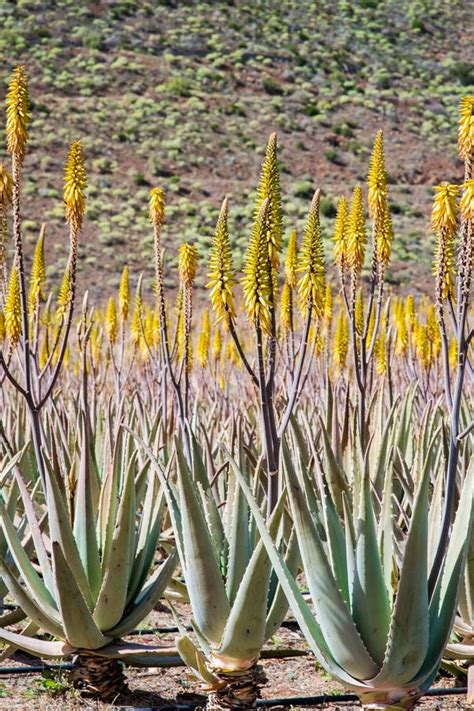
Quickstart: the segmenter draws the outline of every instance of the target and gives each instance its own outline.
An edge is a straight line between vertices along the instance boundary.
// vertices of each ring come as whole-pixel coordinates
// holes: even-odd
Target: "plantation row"
[[[276,134],[268,140],[242,275],[235,271],[228,225],[229,203],[224,199],[206,267],[199,267],[195,245],[181,244],[178,257],[179,289],[172,304],[164,285],[165,191],[152,188],[148,213],[154,236],[155,290],[144,297],[141,276],[132,295],[128,267],[124,268],[117,296],[95,307],[86,295],[80,309],[76,308],[77,252],[85,213],[87,177],[81,141],[72,142],[65,167],[64,202],[71,252],[57,297],[47,292],[43,229],[36,244],[30,276],[25,273],[22,230],[23,206],[21,187],[29,119],[27,76],[22,66],[13,72],[8,91],[6,135],[12,170],[0,162],[0,289],[1,451],[0,550],[1,593],[15,608],[1,617],[2,660],[20,649],[43,659],[73,657],[70,683],[86,695],[112,700],[126,688],[125,666],[164,666],[177,654],[205,685],[209,709],[254,709],[262,681],[260,653],[291,611],[317,661],[368,708],[410,709],[435,680],[443,658],[462,676],[472,661],[474,646],[474,537],[471,532],[474,484],[471,293],[474,209],[474,96],[461,100],[459,150],[465,169],[459,185],[440,184],[435,189],[431,228],[436,236],[433,300],[386,295],[385,279],[394,233],[390,213],[382,131],[376,135],[365,189],[356,185],[350,198],[340,197],[334,228],[333,255],[325,255],[319,218],[320,192],[314,192],[303,235],[284,235]],[[129,634],[145,621],[162,597],[188,602],[192,620],[175,618],[181,632],[173,646],[131,643]],[[209,308],[197,302],[194,286],[198,268],[206,268]],[[362,276],[366,263],[370,269],[368,284]]]

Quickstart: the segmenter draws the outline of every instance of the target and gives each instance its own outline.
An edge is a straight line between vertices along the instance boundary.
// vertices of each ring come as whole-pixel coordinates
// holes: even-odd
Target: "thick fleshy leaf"
[[[230,611],[230,606],[227,598],[223,581],[201,505],[187,465],[181,452],[178,447],[177,451],[178,463],[178,483],[184,556],[182,563],[194,617],[203,634],[215,645],[219,645]]]
[[[54,586],[51,565],[44,543],[40,523],[38,522],[34,506],[21,470],[18,466],[15,473],[29,527],[40,567],[43,581],[48,591],[52,595],[54,591]]]
[[[261,539],[255,549],[246,569],[230,612],[218,652],[225,657],[244,660],[251,660],[259,656],[261,649],[265,640],[265,634],[271,565],[267,552]],[[269,521],[269,532],[274,540],[279,527],[287,495],[282,495]]]
[[[30,638],[35,636],[39,629],[38,625],[31,621],[21,630],[21,635],[25,637]],[[0,663],[6,659],[13,656],[17,652],[18,648],[14,645],[7,645],[0,653]]]
[[[13,645],[17,648],[38,657],[45,658],[61,658],[72,654],[78,650],[65,642],[56,642],[46,641],[41,639],[29,637],[4,629],[0,629],[0,641],[6,644]]]
[[[474,484],[474,465],[471,464],[463,484],[461,496],[452,528],[449,542],[445,556],[444,563],[431,599],[429,609],[429,644],[428,653],[419,675],[426,676],[438,667],[444,647],[446,646],[456,613],[459,590],[464,572],[469,541],[472,529]]]
[[[411,519],[390,626],[386,653],[381,672],[371,681],[376,686],[382,686],[390,683],[396,686],[402,686],[411,680],[421,667],[428,649],[429,636],[428,599],[428,503],[429,481],[429,462],[424,468],[412,512]]]
[[[236,464],[233,459],[228,457],[238,479],[246,498],[262,539],[266,548],[275,571],[287,597],[294,615],[307,641],[320,664],[334,677],[338,679],[344,684],[355,689],[365,688],[364,683],[353,677],[336,662],[326,642],[321,629],[312,611],[306,602],[293,576],[286,565],[282,555],[276,548],[267,528],[258,506],[245,480],[240,473]]]
[[[326,555],[316,527],[308,509],[303,493],[296,478],[288,451],[283,449],[285,475],[287,480],[289,497],[304,569],[318,621],[327,644],[335,661],[353,677],[362,681],[376,675],[378,669],[363,643],[350,612],[342,596]]]
[[[384,659],[390,623],[391,611],[390,603],[385,583],[377,539],[376,522],[374,513],[367,460],[358,514],[356,533],[356,561],[354,571],[352,595],[352,613],[354,621],[371,656],[377,664],[381,666]]]
[[[122,489],[111,546],[107,557],[103,562],[103,578],[93,615],[93,619],[100,630],[107,630],[118,624],[123,615],[126,603],[131,565],[131,551],[135,534],[135,515],[136,514],[134,471],[129,467]]]
[[[119,637],[126,636],[144,620],[157,604],[165,591],[177,564],[177,555],[175,551],[168,558],[165,563],[159,566],[151,577],[148,584],[136,599],[127,613],[114,628],[106,631],[106,634],[114,638]]]
[[[137,545],[130,577],[127,599],[127,605],[132,601],[142,588],[150,571],[156,551],[161,528],[165,497],[163,492],[159,490],[159,482],[153,471],[148,479],[144,503],[140,518]]]
[[[79,554],[70,523],[63,492],[61,492],[56,477],[56,473],[52,467],[48,467],[48,462],[45,458],[47,468],[46,481],[46,496],[48,504],[48,519],[51,541],[58,544],[61,548],[63,557],[67,563],[76,584],[80,590],[89,610],[93,608],[93,601],[91,589]]]
[[[74,536],[82,563],[88,579],[93,599],[96,600],[101,584],[101,566],[96,531],[96,525],[95,508],[93,504],[93,485],[92,480],[95,476],[91,459],[89,434],[83,413],[81,419],[82,441],[81,439],[79,470],[75,499],[74,522],[73,526]]]
[[[113,658],[133,666],[138,666],[167,667],[179,665],[180,659],[175,646],[155,646],[129,642],[125,641],[119,641],[110,643],[102,647],[92,651],[98,657]]]
[[[187,635],[182,635],[177,638],[176,643],[177,650],[180,656],[188,668],[192,669],[198,678],[207,685],[211,687],[216,686],[220,683],[219,678],[211,673],[207,667],[205,658],[202,652],[198,649]]]
[[[54,577],[56,582],[58,603],[64,627],[64,634],[68,643],[75,647],[91,650],[96,649],[108,643],[110,639],[103,635],[96,625],[89,610],[86,602],[76,582],[72,571],[64,557],[60,546],[57,542],[53,542],[52,547]]]
[[[22,586],[17,579],[14,572],[4,561],[0,560],[0,573],[5,583],[10,594],[26,615],[46,632],[60,638],[63,637],[63,632],[58,611],[51,606],[40,599],[33,595]]]
[[[233,604],[249,562],[251,555],[251,549],[249,535],[249,510],[243,493],[232,471],[228,474],[228,486],[226,512],[227,521],[226,532],[228,543],[228,548],[226,578],[226,589],[229,602]]]
[[[41,604],[53,608],[55,607],[55,602],[53,597],[36,571],[18,536],[14,526],[8,514],[6,507],[0,499],[0,518],[4,535],[9,547],[9,551],[17,567],[31,597],[36,600]]]
[[[268,611],[264,635],[265,640],[269,640],[273,635],[278,630],[286,616],[289,606],[287,598],[280,582],[278,582]],[[300,557],[296,534],[293,530],[290,536],[284,560],[286,567],[292,576],[296,577],[300,561]]]

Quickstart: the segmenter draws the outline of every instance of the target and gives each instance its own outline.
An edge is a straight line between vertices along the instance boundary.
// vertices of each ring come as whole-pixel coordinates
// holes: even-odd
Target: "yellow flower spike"
[[[66,220],[74,230],[81,230],[85,209],[85,197],[84,193],[87,183],[83,151],[81,141],[77,140],[71,144],[65,168],[64,179],[64,199]]]
[[[146,343],[143,343],[143,348],[146,352],[148,358],[149,356],[148,349],[152,347],[154,342],[154,316],[153,312],[150,307],[147,307],[145,313],[143,320],[143,332],[145,337]],[[146,348],[147,344],[148,348]]]
[[[333,359],[336,370],[339,375],[345,370],[349,344],[349,328],[348,321],[342,309],[340,309],[336,325],[333,348]]]
[[[405,300],[404,308],[405,320],[407,327],[411,332],[414,326],[416,317],[415,312],[415,303],[413,295],[408,295]]]
[[[56,315],[58,319],[62,319],[65,315],[70,303],[71,295],[71,287],[70,270],[68,266],[64,273],[58,295]]]
[[[446,301],[449,297],[454,295],[455,269],[455,251],[454,236],[448,234],[444,235],[440,232],[435,252],[435,257],[433,267],[433,271],[436,281],[436,289],[437,297],[442,301]]]
[[[298,281],[298,286],[301,310],[305,313],[310,302],[320,316],[322,312],[326,290],[324,253],[319,214],[320,192],[318,189],[313,196],[307,219],[297,266],[297,272],[301,275]]]
[[[379,261],[385,268],[388,264],[390,259],[391,250],[391,246],[393,239],[393,228],[392,221],[388,206],[387,204],[381,216],[380,223],[378,223],[375,232],[377,255]]]
[[[459,206],[461,215],[464,220],[474,220],[474,179],[470,179],[462,185],[462,195]]]
[[[177,315],[176,326],[176,332],[177,354],[179,362],[183,359],[185,350],[185,326],[184,303],[183,291],[181,287],[177,294],[175,306],[175,310]]]
[[[454,336],[450,341],[449,344],[448,357],[450,366],[453,370],[456,369],[458,362],[458,344],[457,340]]]
[[[289,236],[287,249],[284,266],[285,282],[291,289],[295,289],[297,284],[297,252],[298,248],[297,243],[297,235],[296,231],[292,231]]]
[[[451,234],[455,234],[457,222],[457,215],[456,200],[459,190],[459,186],[444,183],[434,187],[435,195],[433,205],[431,221],[431,225],[434,232],[445,230]]]
[[[69,369],[71,361],[71,354],[69,344],[66,347],[64,355],[63,364],[66,369]]]
[[[362,189],[359,185],[354,188],[349,218],[347,234],[347,259],[348,265],[354,275],[358,276],[362,270],[365,257],[366,239],[367,241]]]
[[[435,306],[431,304],[428,309],[426,320],[426,324],[427,336],[431,346],[432,353],[435,358],[438,357],[441,349],[441,335],[436,314]]]
[[[2,344],[5,339],[6,335],[5,318],[4,313],[1,309],[0,312],[0,344],[1,342]]]
[[[425,370],[429,367],[431,360],[430,345],[427,326],[422,324],[418,321],[416,321],[414,327],[414,331],[415,351],[417,358],[421,365]]]
[[[195,279],[197,267],[197,250],[194,245],[186,244],[182,244],[179,249],[178,264],[178,268],[181,285],[185,288],[189,288],[192,286]]]
[[[461,99],[460,106],[460,116],[459,123],[458,144],[459,154],[462,160],[470,159],[474,152],[474,96],[466,96]]]
[[[373,148],[367,182],[368,186],[368,202],[369,214],[372,219],[376,219],[378,215],[384,214],[386,207],[388,194],[383,142],[383,133],[380,129],[376,135]]]
[[[402,317],[397,319],[396,329],[395,351],[396,355],[400,357],[404,356],[407,352],[408,348],[408,331],[406,321],[404,317]]]
[[[280,316],[279,320],[283,333],[287,333],[291,329],[292,290],[288,283],[285,282],[283,286],[281,294],[280,309]]]
[[[115,300],[113,296],[111,296],[108,301],[105,319],[105,332],[110,345],[114,345],[116,341],[118,333],[118,322],[117,309]]]
[[[159,345],[160,341],[160,315],[159,308],[160,307],[156,306],[153,312],[153,344],[155,347]]]
[[[221,368],[219,374],[219,386],[222,391],[225,391],[226,382],[224,370],[225,369]]]
[[[432,228],[437,235],[437,240],[433,270],[436,281],[436,293],[438,301],[443,301],[453,294],[454,288],[455,262],[455,243],[457,220],[457,211],[456,200],[459,189],[458,185],[450,185],[446,183],[435,187],[435,195],[432,213]]]
[[[323,318],[329,328],[332,322],[333,314],[333,302],[332,291],[330,282],[326,282],[326,289],[325,293],[324,302]]]
[[[132,345],[136,348],[140,345],[142,338],[142,321],[143,303],[141,293],[140,284],[138,285],[134,300],[134,307],[130,329],[130,338]]]
[[[369,325],[368,323],[367,334],[367,342],[371,344],[374,331],[376,319],[375,313],[375,309],[372,309],[370,314]]]
[[[6,100],[6,114],[7,118],[6,123],[7,151],[22,162],[26,151],[26,144],[28,139],[29,107],[27,80],[27,74],[24,66],[18,66],[13,72],[9,85]]]
[[[47,338],[43,338],[40,349],[39,354],[39,359],[38,363],[41,370],[44,369],[48,361],[49,355],[48,340]]]
[[[44,300],[45,296],[44,291],[46,275],[44,256],[44,240],[45,230],[42,228],[35,248],[32,265],[30,284],[28,303],[30,313],[34,313],[40,300]]]
[[[102,343],[102,339],[98,328],[94,326],[91,331],[90,339],[91,353],[92,360],[95,368],[99,364],[100,360]]]
[[[212,344],[212,354],[214,361],[218,362],[221,358],[222,352],[222,335],[219,327],[216,327],[214,333]]]
[[[12,198],[13,180],[4,163],[0,161],[0,211],[5,209],[11,202]]]
[[[8,289],[5,302],[5,329],[7,337],[9,338],[12,346],[16,345],[20,338],[22,331],[22,321],[20,295],[20,284],[18,268],[15,264],[12,269],[10,276]]]
[[[347,238],[349,211],[348,202],[345,197],[341,197],[338,202],[337,207],[337,211],[334,229],[333,241],[334,243],[334,260],[341,273],[344,272],[347,265]]]
[[[357,333],[361,337],[364,329],[364,322],[365,318],[364,313],[364,300],[362,290],[358,289],[355,300],[354,315],[355,326]]]
[[[125,266],[122,272],[119,288],[118,297],[118,302],[120,315],[123,323],[128,319],[129,312],[130,298],[129,274],[129,270],[128,266]]]
[[[256,222],[263,203],[268,199],[268,213],[265,228],[265,238],[267,243],[268,255],[273,269],[277,271],[279,263],[279,255],[281,251],[283,214],[282,210],[280,180],[277,152],[277,136],[274,132],[269,138],[267,145],[265,158],[263,162],[257,195],[255,215]]]
[[[376,371],[378,375],[384,375],[387,370],[387,356],[386,333],[387,325],[385,317],[381,319],[381,327],[375,343],[375,361]]]
[[[320,331],[322,330],[318,330],[315,336],[315,342],[314,357],[316,358],[320,357],[324,350],[325,344],[325,339],[324,334]]]
[[[207,289],[211,289],[210,295],[211,305],[219,321],[225,317],[235,319],[235,312],[233,292],[235,281],[232,257],[232,253],[228,231],[228,200],[226,197],[222,204],[214,235],[210,253]]]
[[[248,319],[261,327],[265,333],[270,334],[270,308],[269,299],[271,288],[271,275],[269,271],[269,265],[268,250],[266,238],[269,209],[269,199],[265,199],[262,203],[252,229],[252,233],[246,255],[242,283],[244,301]]]
[[[208,310],[205,310],[203,315],[202,330],[199,336],[196,355],[198,364],[201,368],[205,368],[207,366],[209,358],[210,336],[210,319]]]
[[[150,190],[149,211],[150,220],[157,229],[160,229],[164,220],[165,198],[165,191],[161,188],[155,187]]]

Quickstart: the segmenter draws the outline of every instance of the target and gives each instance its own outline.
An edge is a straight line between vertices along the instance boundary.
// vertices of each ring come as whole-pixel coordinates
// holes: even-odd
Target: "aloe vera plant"
[[[22,633],[1,629],[0,641],[38,656],[54,658],[73,655],[76,661],[71,680],[85,693],[106,698],[114,697],[125,686],[121,662],[137,665],[159,664],[166,649],[120,641],[147,616],[161,597],[176,567],[176,556],[173,552],[163,564],[152,570],[161,528],[164,501],[156,476],[148,472],[148,467],[139,466],[129,436],[119,429],[116,436],[109,432],[112,449],[109,465],[99,478],[95,470],[85,418],[81,417],[82,434],[71,476],[76,478],[73,496],[68,500],[66,488],[54,464],[50,464],[46,475],[47,528],[42,530],[26,483],[20,475],[18,481],[22,502],[38,565],[34,566],[22,545],[22,539],[15,525],[15,515],[3,499],[0,503],[0,521],[11,559],[0,558],[0,575],[10,595],[29,618],[31,626]],[[31,636],[40,630],[58,641],[49,641]]]
[[[472,517],[474,469],[471,465],[466,475],[441,573],[432,595],[428,589],[429,565],[430,476],[432,472],[433,439],[426,460],[418,459],[415,494],[410,503],[405,499],[398,511],[392,511],[392,494],[397,478],[389,477],[385,480],[383,502],[374,497],[368,456],[354,464],[352,476],[356,486],[352,505],[345,497],[343,517],[338,516],[334,502],[323,482],[320,501],[315,494],[314,484],[308,471],[297,464],[286,446],[283,467],[296,533],[313,606],[313,611],[302,596],[293,576],[275,547],[248,485],[235,464],[234,470],[254,516],[267,551],[294,613],[311,648],[325,669],[347,687],[355,691],[363,704],[369,708],[408,709],[413,707],[423,690],[429,687],[435,676],[452,627],[467,554]]]
[[[187,464],[178,442],[176,447],[177,465],[177,480],[174,484],[163,470],[158,461],[147,448],[165,490],[176,539],[176,544],[193,614],[192,624],[198,640],[197,646],[185,633],[177,641],[178,652],[210,691],[207,709],[246,709],[255,707],[262,676],[257,664],[263,645],[278,629],[287,612],[288,605],[282,588],[273,572],[270,560],[250,516],[249,507],[233,473],[211,486],[197,440],[193,438],[191,470]],[[296,572],[299,556],[291,524],[284,510],[285,501],[283,496],[269,519],[270,534],[291,571]],[[266,499],[259,496],[259,510],[266,508]],[[240,451],[242,469],[244,456]]]

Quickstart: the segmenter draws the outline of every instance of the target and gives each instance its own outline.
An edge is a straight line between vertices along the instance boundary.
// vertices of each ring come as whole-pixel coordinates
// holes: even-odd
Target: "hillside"
[[[97,294],[117,287],[120,269],[128,262],[136,278],[140,269],[151,279],[151,233],[147,217],[148,190],[157,183],[168,190],[166,241],[170,256],[178,240],[195,240],[204,256],[221,200],[230,194],[232,239],[241,252],[247,240],[259,165],[269,132],[279,132],[286,228],[301,227],[314,186],[322,187],[325,235],[331,235],[335,199],[365,177],[372,141],[377,128],[384,128],[396,240],[390,281],[416,283],[422,290],[429,274],[431,239],[428,227],[432,185],[445,179],[459,182],[462,172],[455,153],[457,110],[461,95],[474,92],[473,2],[433,0],[361,0],[190,2],[23,0],[13,3],[2,0],[0,7],[0,73],[5,83],[12,67],[21,62],[28,66],[32,99],[31,143],[25,170],[26,236],[30,253],[42,221],[47,221],[48,274],[57,283],[68,252],[61,197],[62,167],[69,141],[83,136],[89,175],[87,226],[81,243],[81,288],[88,286]]]

